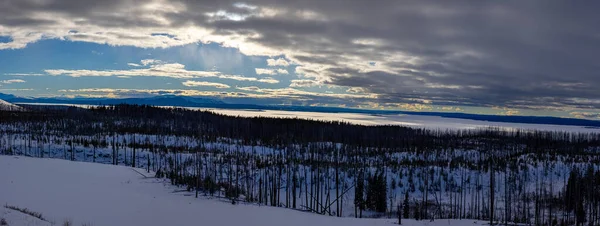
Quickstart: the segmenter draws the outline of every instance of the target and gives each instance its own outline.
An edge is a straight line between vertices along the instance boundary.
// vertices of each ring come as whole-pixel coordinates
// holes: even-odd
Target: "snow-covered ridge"
[[[23,108],[11,103],[5,101],[1,99],[0,100],[0,110],[5,111],[22,111],[23,109]]]
[[[9,226],[15,225],[40,226],[48,226],[52,225],[50,222],[44,221],[34,217],[18,211],[6,208],[2,206],[0,208],[0,222],[4,222],[5,223]]]

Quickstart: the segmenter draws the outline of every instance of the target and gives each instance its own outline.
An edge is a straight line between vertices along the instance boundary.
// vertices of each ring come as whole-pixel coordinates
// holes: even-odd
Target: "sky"
[[[100,97],[115,98],[175,95],[195,96],[222,100],[229,103],[329,106],[355,108],[517,115],[542,115],[600,120],[600,63],[597,56],[600,50],[600,17],[597,12],[600,2],[544,1],[490,1],[302,0],[298,1],[266,0],[234,1],[216,0],[1,0],[0,5],[0,92],[29,97]]]

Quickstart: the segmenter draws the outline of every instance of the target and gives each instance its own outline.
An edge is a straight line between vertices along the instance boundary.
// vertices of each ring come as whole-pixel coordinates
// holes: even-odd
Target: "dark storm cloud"
[[[428,100],[433,104],[530,108],[600,108],[600,64],[596,58],[600,48],[600,17],[597,13],[599,2],[541,1],[416,1],[313,0],[290,1],[270,0],[237,1],[220,0],[182,1],[154,1],[159,7],[154,7],[146,1],[111,0],[107,1],[37,1],[9,0],[0,3],[0,31],[15,32],[21,27],[46,32],[71,21],[76,25],[67,29],[82,30],[88,29],[87,34],[71,34],[74,39],[103,42],[95,39],[113,38],[105,42],[126,45],[136,45],[136,40],[149,37],[120,31],[144,28],[160,30],[180,39],[186,34],[171,29],[195,27],[209,30],[213,35],[242,38],[241,44],[253,44],[284,55],[298,65],[297,72],[305,79],[314,79],[323,84],[362,88],[365,92],[379,95],[375,101],[382,104],[397,103],[413,103],[415,99]],[[101,28],[115,30],[113,35],[90,36],[90,31]],[[154,41],[174,41],[166,46],[181,44],[166,37],[154,37],[141,47],[151,46]],[[48,12],[55,17],[43,17]],[[131,40],[122,43],[116,40]]]

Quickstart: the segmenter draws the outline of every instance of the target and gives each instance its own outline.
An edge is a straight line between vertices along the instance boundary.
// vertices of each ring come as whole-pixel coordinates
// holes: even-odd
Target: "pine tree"
[[[408,189],[405,193],[405,197],[403,203],[403,217],[406,219],[410,218],[409,217],[409,196]]]
[[[356,181],[355,192],[354,202],[355,206],[355,210],[358,209],[360,213],[358,217],[362,218],[362,211],[364,210],[365,206],[364,194],[365,188],[364,179],[362,171],[358,173]]]

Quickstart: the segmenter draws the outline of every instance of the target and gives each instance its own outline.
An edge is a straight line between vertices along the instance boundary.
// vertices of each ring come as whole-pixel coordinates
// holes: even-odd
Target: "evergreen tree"
[[[409,217],[409,196],[408,189],[405,193],[405,195],[403,203],[403,217],[406,219],[410,218]]]
[[[354,199],[355,211],[357,208],[360,212],[358,216],[356,217],[362,217],[362,212],[365,208],[364,192],[365,188],[363,173],[359,172],[357,176],[355,190],[355,195]],[[356,215],[356,210],[355,213]]]

